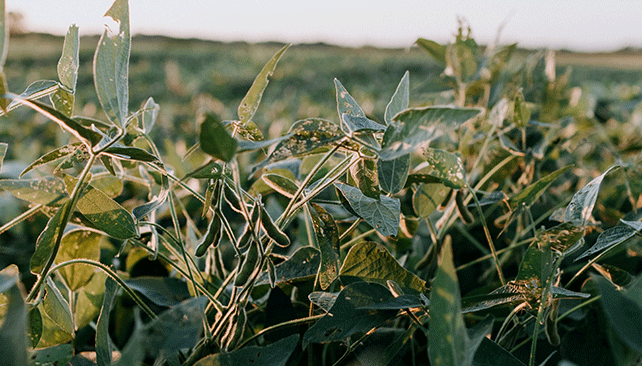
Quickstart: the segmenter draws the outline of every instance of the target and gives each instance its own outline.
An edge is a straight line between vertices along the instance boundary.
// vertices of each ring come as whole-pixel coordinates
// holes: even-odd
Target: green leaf
[[[231,137],[217,116],[210,114],[206,114],[201,124],[200,133],[200,145],[202,150],[208,154],[216,158],[227,162],[231,161],[235,154],[238,142],[235,139]]]
[[[476,351],[472,362],[472,366],[527,366],[508,351],[494,342],[486,338],[484,338]]]
[[[461,158],[458,154],[451,153],[443,150],[428,148],[424,151],[423,156],[427,162],[433,169],[429,174],[439,179],[448,187],[455,189],[465,188],[467,186],[465,172]]]
[[[71,344],[61,344],[46,348],[42,348],[34,350],[34,353],[30,359],[34,362],[29,365],[68,365],[73,357],[74,352],[73,348]]]
[[[417,294],[426,292],[426,283],[414,274],[401,266],[385,247],[380,244],[373,242],[362,242],[353,246],[348,253],[340,270],[340,276],[343,281],[353,282],[356,279],[361,281],[374,282],[387,286],[387,280],[395,281],[405,293],[413,294]]]
[[[391,160],[411,152],[442,135],[454,130],[464,123],[480,114],[481,109],[473,108],[457,108],[437,106],[425,107],[408,109],[396,115],[388,127],[384,135],[382,145],[382,149],[379,153],[380,159],[387,160]]]
[[[347,134],[352,135],[355,133],[374,132],[382,132],[386,130],[386,126],[379,123],[366,117],[362,116],[353,116],[347,113],[343,113],[341,116],[342,126],[344,126],[344,130]]]
[[[223,170],[220,164],[214,161],[210,161],[210,162],[196,169],[192,172],[188,173],[183,179],[184,180],[189,178],[206,179],[218,179],[222,174]]]
[[[123,127],[127,119],[129,98],[128,81],[128,73],[131,42],[128,0],[116,0],[105,15],[110,17],[119,24],[119,31],[111,37],[107,29],[103,32],[95,52],[93,69],[95,86],[99,101],[109,120],[116,125]]]
[[[408,108],[409,104],[409,73],[410,72],[406,71],[390,101],[386,107],[384,115],[384,119],[385,123],[389,125],[393,120],[394,116]]]
[[[136,329],[130,340],[123,350],[121,357],[116,364],[125,366],[141,364],[142,359],[146,356],[156,360],[159,356],[166,357],[174,356],[179,350],[193,348],[199,339],[203,326],[203,317],[208,300],[204,296],[191,299],[163,312],[159,317],[140,328]]]
[[[430,314],[429,327],[430,331],[428,352],[431,364],[436,366],[466,365],[471,363],[467,356],[471,352],[467,348],[470,342],[462,314],[460,292],[455,268],[453,262],[451,245],[446,241],[439,256],[439,265],[431,287],[429,310]]]
[[[517,126],[521,128],[525,128],[529,121],[531,113],[526,104],[524,98],[522,91],[519,91],[516,95],[514,100],[513,121]]]
[[[342,116],[345,114],[356,117],[361,117],[366,118],[365,114],[361,108],[351,95],[348,92],[338,79],[335,78],[334,81],[336,93],[337,108],[339,117],[342,119],[342,128],[347,134],[350,129],[346,129],[344,125],[345,121],[343,121]]]
[[[30,269],[33,274],[40,274],[52,253],[56,240],[64,223],[63,218],[64,211],[68,209],[69,201],[67,201],[51,218],[44,229],[39,236],[36,242],[35,250],[30,260]]]
[[[109,321],[111,309],[113,306],[116,296],[116,291],[118,288],[116,281],[109,277],[105,280],[105,290],[102,305],[96,327],[96,361],[98,366],[111,366],[112,362],[112,353],[113,345],[109,333]]]
[[[112,146],[106,149],[104,152],[117,158],[143,162],[158,163],[160,162],[158,158],[143,149],[135,147],[121,146]]]
[[[36,204],[40,204],[50,206],[57,206],[65,202],[68,196],[65,190],[64,183],[60,179],[53,177],[45,177],[47,178],[31,179],[26,180],[24,179],[13,180],[13,179],[0,180],[0,190],[6,190],[18,198]]]
[[[617,164],[608,169],[602,174],[594,179],[579,191],[575,193],[571,201],[566,208],[564,218],[565,222],[576,222],[576,225],[583,226],[590,220],[600,187],[602,181],[606,175],[613,170],[619,168]]]
[[[123,240],[133,238],[138,236],[137,226],[131,214],[115,201],[107,196],[106,194],[90,185],[88,185],[84,190],[76,206],[77,210],[97,228],[113,238]],[[65,174],[64,179],[68,191],[72,191],[78,179]]]
[[[132,213],[137,220],[139,220],[158,208],[165,202],[168,196],[170,191],[169,184],[169,178],[165,174],[161,174],[161,188],[160,192],[156,195],[148,202],[142,205],[135,207],[132,211]]]
[[[545,230],[538,230],[535,239],[540,245],[540,247],[544,245],[549,246],[554,250],[560,253],[567,254],[573,252],[582,244],[580,241],[584,234],[584,228],[576,226],[573,222],[565,222]]]
[[[352,178],[356,183],[359,189],[365,196],[378,200],[381,194],[379,186],[377,167],[377,162],[373,159],[362,157],[355,164],[350,167],[350,173]]]
[[[335,187],[340,190],[358,216],[362,218],[380,233],[385,236],[396,236],[399,230],[400,214],[400,202],[397,198],[380,195],[379,200],[365,196],[358,188],[341,183],[335,182]]]
[[[536,182],[525,188],[520,192],[509,199],[510,208],[515,209],[519,207],[530,207],[548,188],[557,178],[573,167],[569,165],[545,176]]]
[[[289,258],[285,261],[275,266],[276,278],[276,284],[287,283],[289,284],[314,279],[318,271],[321,260],[319,251],[315,248],[310,246],[306,246],[299,249]],[[268,278],[268,274],[264,272],[257,280],[257,284],[265,284],[269,283]]]
[[[61,329],[67,333],[72,334],[74,333],[75,327],[71,315],[69,304],[65,298],[63,297],[58,288],[51,279],[49,276],[46,281],[46,294],[43,302],[44,308],[47,314]]]
[[[428,40],[423,38],[419,38],[416,42],[416,44],[425,50],[437,61],[444,66],[446,65],[446,46],[441,45],[431,40]]]
[[[314,153],[345,137],[345,134],[341,131],[337,125],[330,121],[314,118],[298,121],[293,124],[288,134],[288,138],[278,143],[268,157],[256,166],[252,171],[255,171],[270,163],[301,155]]]
[[[160,110],[160,107],[151,96],[146,102],[143,108],[144,111],[142,117],[142,128],[145,134],[149,134],[153,126],[154,126]]]
[[[96,261],[100,261],[100,242],[102,235],[98,232],[87,230],[77,229],[66,232],[61,241],[60,247],[56,257],[56,263],[62,263],[69,260],[82,258]],[[72,291],[76,291],[90,281],[95,271],[95,267],[87,264],[73,264],[60,269],[59,272],[65,282]]]
[[[163,277],[138,277],[124,281],[129,287],[138,292],[158,306],[167,307],[172,307],[177,305],[190,297],[187,283],[177,278]]]
[[[67,87],[71,91],[75,91],[79,64],[79,42],[78,27],[74,24],[69,27],[69,28],[64,40],[63,51],[57,66],[58,77],[63,85]]]
[[[319,268],[318,277],[319,284],[322,290],[327,289],[338,276],[340,264],[340,256],[339,249],[340,245],[339,236],[339,231],[336,223],[331,215],[322,207],[315,203],[311,203],[310,213],[315,233],[321,256],[321,264]]]
[[[74,102],[75,98],[74,95],[62,89],[58,89],[54,93],[50,95],[50,99],[56,110],[69,117],[73,115]]]
[[[359,310],[398,310],[414,308],[418,308],[424,306],[423,302],[419,296],[407,294],[402,295],[394,298],[387,301],[382,302],[371,305],[360,307]]]
[[[637,229],[631,226],[630,222],[623,220],[621,220],[625,225],[618,225],[607,229],[599,235],[594,245],[577,257],[574,261],[578,261],[594,254],[605,251],[618,245],[623,243],[629,239],[635,236],[638,231],[642,228]]]
[[[417,216],[421,218],[426,218],[436,210],[448,195],[450,190],[444,184],[438,183],[432,183],[428,184],[421,184],[413,194],[413,207]]]
[[[20,95],[20,99],[38,99],[45,96],[50,95],[56,92],[61,87],[59,82],[52,80],[37,80],[30,84]],[[20,101],[14,100],[9,104],[7,109],[10,110],[14,109],[20,105]]]
[[[27,352],[27,311],[18,284],[18,273],[12,276],[8,276],[4,274],[0,274],[0,288],[7,298],[7,303],[2,303],[4,313],[2,326],[0,328],[0,354],[2,358],[1,362],[6,365],[26,366],[28,357]]]
[[[269,82],[269,77],[272,76],[277,64],[284,52],[288,49],[290,45],[286,45],[277,52],[265,65],[255,79],[252,85],[238,107],[238,116],[242,123],[250,122],[260,103],[263,93]]]
[[[70,155],[74,153],[82,143],[71,143],[73,144],[66,145],[49,152],[42,156],[31,164],[21,172],[20,177],[21,177],[30,171],[34,168],[38,166],[43,165],[48,163]]]
[[[367,332],[380,325],[397,314],[397,310],[358,310],[360,308],[390,300],[394,297],[387,288],[376,283],[358,282],[347,286],[341,291],[329,312],[306,331],[303,337],[303,346],[304,350],[309,343],[326,343],[345,339],[358,332]]]
[[[198,361],[194,366],[224,366],[247,365],[276,366],[286,366],[291,354],[296,350],[300,336],[297,334],[293,334],[274,343],[264,347],[250,346],[239,349],[232,352],[210,355]]]
[[[625,344],[638,352],[642,352],[642,332],[639,331],[642,329],[642,308],[634,301],[617,290],[609,281],[602,277],[594,276],[593,280],[597,283],[600,295],[600,302],[612,329]]]
[[[406,154],[392,160],[385,160],[377,159],[377,171],[379,184],[382,190],[391,194],[395,194],[403,189],[409,173],[410,163],[410,154]]]
[[[299,188],[295,182],[289,178],[279,174],[270,173],[266,173],[261,176],[262,180],[271,188],[290,199],[292,198]]]
[[[3,162],[8,148],[8,144],[6,143],[0,143],[0,170],[1,172]]]
[[[336,300],[338,296],[339,292],[332,292],[334,293],[320,291],[316,291],[308,294],[308,299],[314,304],[322,309],[326,312],[329,312]]]
[[[108,277],[106,273],[95,268],[96,271],[89,282],[76,292],[76,298],[73,311],[74,319],[77,329],[81,329],[97,319],[95,318],[100,315],[105,289],[105,282]]]

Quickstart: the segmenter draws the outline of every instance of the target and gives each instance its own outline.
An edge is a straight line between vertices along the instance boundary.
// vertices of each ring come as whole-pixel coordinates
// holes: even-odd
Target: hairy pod
[[[253,232],[251,229],[251,225],[247,224],[243,232],[243,233],[236,244],[236,247],[241,250],[242,250],[246,249],[252,240],[253,238]]]
[[[465,205],[463,201],[464,193],[462,190],[457,190],[455,197],[455,200],[458,211],[462,219],[466,224],[470,224],[474,222],[474,218],[468,209]]]
[[[217,247],[222,235],[222,222],[220,217],[216,214],[214,214],[208,226],[208,230],[203,239],[196,249],[195,255],[199,257],[203,256],[207,251],[210,246]]]
[[[263,227],[267,235],[270,239],[274,240],[277,245],[281,247],[286,247],[290,245],[290,241],[287,235],[276,226],[268,214],[263,207],[259,204],[260,219],[262,227]]]
[[[236,314],[232,317],[228,326],[224,334],[221,342],[223,346],[227,351],[232,350],[237,343],[241,340],[244,334],[245,326],[247,322],[247,316],[246,312],[244,308],[239,308]]]
[[[234,284],[235,286],[240,287],[245,286],[255,269],[260,259],[259,250],[259,246],[256,241],[252,241],[243,259],[240,264],[239,270],[236,276]]]
[[[241,204],[245,204],[239,198],[236,194],[229,186],[225,185],[224,194],[224,196],[230,207],[231,208],[235,211],[242,214],[244,213],[241,207]]]

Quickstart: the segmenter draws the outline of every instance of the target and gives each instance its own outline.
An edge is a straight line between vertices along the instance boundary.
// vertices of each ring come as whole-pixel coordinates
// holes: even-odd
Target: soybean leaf
[[[105,289],[105,282],[108,277],[105,272],[96,269],[89,282],[76,292],[77,295],[74,304],[73,314],[75,323],[77,329],[81,329],[96,319],[96,317],[100,315]]]
[[[124,281],[129,287],[138,292],[158,306],[167,307],[172,307],[177,305],[190,297],[187,283],[176,278],[164,277],[138,277]]]
[[[600,187],[602,181],[606,175],[613,170],[619,168],[617,164],[608,169],[602,174],[594,179],[579,191],[575,193],[565,210],[564,220],[567,222],[571,221],[576,223],[579,226],[585,226],[588,221],[590,220]]]
[[[125,159],[129,160],[145,162],[156,163],[160,162],[157,157],[149,153],[143,149],[135,147],[123,146],[115,145],[117,146],[112,146],[103,151],[106,153],[120,159]]]
[[[479,204],[480,206],[484,206],[491,205],[497,202],[503,201],[508,199],[507,195],[504,192],[500,191],[493,191],[486,196],[479,200]],[[471,206],[470,204],[469,207]]]
[[[494,342],[484,337],[479,347],[476,351],[472,363],[473,366],[527,366],[508,351]]]
[[[38,80],[33,82],[18,96],[22,99],[38,99],[45,96],[50,95],[57,91],[60,87],[60,83],[56,81],[52,80]],[[7,109],[12,110],[19,106],[20,102],[18,100],[14,100],[8,105]]]
[[[173,356],[182,349],[191,348],[198,342],[203,325],[203,315],[208,301],[206,297],[193,298],[165,311],[156,319],[137,329],[123,350],[120,360],[115,365],[137,365],[146,357],[156,358]]]
[[[381,194],[379,187],[377,164],[375,160],[364,157],[362,157],[355,164],[350,167],[350,172],[360,191],[366,196],[378,200]]]
[[[8,144],[6,143],[0,143],[0,170],[1,172],[3,162],[8,148]]]
[[[611,328],[625,344],[638,352],[642,352],[642,332],[639,331],[642,329],[642,308],[634,301],[616,289],[609,281],[602,277],[594,276],[593,280],[597,283],[599,292],[601,296],[600,301],[604,312],[611,326]]]
[[[75,91],[79,64],[79,43],[78,26],[74,24],[69,27],[69,28],[65,37],[63,47],[63,51],[58,63],[57,68],[58,76],[62,84],[71,91]]]
[[[468,347],[470,342],[462,314],[460,291],[455,268],[453,263],[451,246],[449,242],[445,242],[439,256],[437,273],[432,283],[429,308],[430,316],[429,326],[431,335],[440,335],[429,337],[428,354],[432,365],[466,365],[471,363]]]
[[[341,291],[329,312],[306,331],[303,337],[303,348],[312,343],[326,343],[344,339],[358,332],[368,332],[396,315],[397,310],[369,310],[360,308],[390,300],[394,297],[387,288],[376,283],[358,282],[347,286]]]
[[[46,281],[46,294],[43,302],[44,308],[47,314],[62,330],[69,334],[73,334],[75,327],[71,315],[69,304],[65,298],[64,298],[55,284],[49,276]]]
[[[351,95],[348,92],[338,79],[335,78],[334,81],[336,92],[337,108],[340,119],[345,114],[356,117],[361,117],[366,118],[365,114],[361,108]],[[342,128],[347,134],[350,129],[344,126],[345,120],[344,122],[342,118]]]
[[[399,230],[400,214],[400,202],[397,198],[380,195],[378,200],[366,196],[357,188],[341,183],[335,182],[335,187],[340,190],[349,203],[350,207],[354,210],[357,215],[363,219],[380,233],[385,236],[396,236]]]
[[[542,245],[549,245],[554,250],[561,253],[567,254],[577,249],[582,244],[580,241],[582,238],[584,233],[584,229],[575,225],[573,222],[565,222],[545,230],[538,230],[535,240]]]
[[[308,294],[308,299],[313,303],[318,306],[326,312],[330,310],[334,304],[338,296],[339,292],[332,292],[334,293],[320,291],[316,291]]]
[[[622,220],[625,225],[618,225],[607,229],[599,235],[594,245],[592,246],[574,260],[577,261],[597,253],[605,251],[626,241],[635,236],[639,229],[636,229],[629,226],[629,222]]]
[[[82,258],[96,261],[100,261],[100,242],[102,235],[98,232],[87,230],[77,229],[66,232],[61,241],[60,247],[56,257],[56,263],[61,263],[69,260]],[[61,275],[65,282],[72,291],[76,291],[90,281],[95,271],[95,267],[85,264],[75,264],[64,267],[59,270]]]
[[[386,301],[375,304],[362,307],[358,308],[361,310],[398,310],[414,308],[419,308],[424,305],[420,297],[415,295],[407,294],[402,295]]]
[[[437,61],[441,64],[445,66],[446,64],[446,51],[447,47],[439,44],[431,40],[428,40],[423,38],[419,38],[416,42],[416,44],[425,50]]]
[[[146,102],[143,108],[144,111],[142,117],[142,128],[145,134],[149,134],[156,121],[160,110],[160,107],[151,96]]]
[[[97,322],[96,329],[96,361],[98,366],[111,366],[112,362],[112,353],[113,345],[109,333],[109,325],[110,313],[116,297],[117,283],[112,278],[108,277],[105,282],[105,289],[102,306],[100,312]]]
[[[553,299],[562,299],[585,298],[589,298],[591,295],[587,293],[577,292],[573,291],[560,287],[555,286],[551,286],[550,291],[551,296],[552,295]]]
[[[132,211],[132,213],[137,220],[139,220],[150,213],[155,210],[163,204],[167,198],[170,192],[169,187],[169,179],[165,174],[161,174],[161,189],[159,193],[152,198],[149,202],[139,206],[135,207]]]
[[[70,155],[74,153],[79,147],[82,143],[77,142],[60,147],[54,150],[49,152],[42,156],[32,163],[20,173],[20,177],[23,176],[34,168],[38,166],[43,165],[48,163]]]
[[[194,366],[224,366],[247,365],[278,366],[286,366],[291,354],[295,351],[299,341],[300,336],[297,334],[293,334],[267,346],[262,347],[252,346],[245,347],[228,353],[221,353],[208,356],[198,361]]]
[[[188,173],[183,179],[184,180],[189,178],[206,179],[219,179],[223,171],[221,166],[215,161],[210,161],[210,162],[196,169],[192,172]]]
[[[398,114],[397,114],[389,125],[383,137],[382,149],[379,153],[380,159],[386,160],[390,160],[414,151],[421,146],[442,135],[456,129],[462,124],[472,118],[476,117],[481,111],[481,109],[473,108],[458,108],[438,106],[408,109]]]
[[[426,184],[424,183],[419,186],[413,195],[413,207],[417,216],[421,218],[426,218],[435,211],[448,195],[450,189],[443,184],[439,183],[434,183]]]
[[[517,302],[521,303],[525,300],[525,296],[521,293],[521,287],[516,285],[515,283],[510,282],[486,295],[471,296],[462,299],[462,307],[463,305],[462,313],[466,313],[478,311],[490,308],[498,305]]]
[[[28,325],[27,329],[31,343],[31,346],[35,348],[37,345],[42,335],[43,329],[43,325],[42,316],[38,307],[33,307],[28,314]]]
[[[269,82],[269,77],[272,76],[277,64],[284,52],[288,49],[290,45],[286,45],[277,52],[262,69],[255,79],[252,85],[238,107],[238,115],[242,123],[245,123],[251,120],[260,103],[263,93]]]
[[[332,216],[322,207],[315,203],[311,203],[310,213],[321,257],[321,263],[318,274],[318,280],[322,290],[327,289],[338,276],[340,264],[339,249],[340,244],[339,239],[339,233],[337,225]]]
[[[131,42],[128,0],[116,0],[105,15],[110,17],[120,25],[117,33],[111,36],[106,28],[99,41],[94,57],[93,69],[96,92],[101,105],[110,121],[119,126],[123,127],[127,118],[129,98],[128,81],[128,72]]]
[[[391,194],[397,193],[403,189],[409,173],[410,163],[410,155],[406,154],[392,160],[385,160],[377,159],[377,171],[379,184],[382,190]]]
[[[237,142],[227,131],[217,116],[210,114],[206,114],[201,124],[200,133],[200,145],[202,150],[208,154],[218,159],[228,162],[232,159],[236,151],[237,146]]]
[[[0,288],[7,298],[7,303],[2,304],[4,308],[3,324],[0,328],[0,353],[2,356],[2,363],[6,365],[26,366],[28,357],[27,352],[27,331],[26,327],[27,321],[27,311],[20,291],[18,287],[18,275],[8,276],[4,274],[0,274]]]
[[[408,108],[409,102],[409,73],[410,72],[406,71],[390,101],[386,107],[384,115],[384,120],[386,124],[391,124],[394,116]]]
[[[12,179],[0,180],[0,190],[6,190],[18,198],[36,204],[40,204],[50,206],[56,206],[62,204],[68,198],[63,181],[54,177],[46,177],[37,179]]]
[[[386,286],[388,279],[397,283],[405,293],[413,294],[417,295],[426,291],[426,283],[414,274],[401,266],[385,247],[380,244],[373,242],[362,242],[353,246],[348,253],[346,257],[339,273],[342,280],[346,282],[361,281],[375,282]]]
[[[255,171],[270,163],[283,160],[288,158],[316,152],[325,147],[345,137],[345,134],[341,131],[337,125],[330,121],[314,118],[298,121],[293,124],[288,134],[288,138],[278,143],[268,157],[252,169]]]
[[[279,174],[270,173],[266,173],[261,176],[262,180],[271,188],[283,195],[291,199],[299,188],[295,182],[289,178]]]
[[[341,116],[342,126],[345,126],[344,130],[347,134],[352,135],[358,132],[364,133],[365,132],[382,132],[386,130],[386,126],[379,123],[368,118],[364,116],[354,116],[348,113],[342,113]]]
[[[423,155],[432,170],[429,174],[439,179],[448,187],[455,189],[465,188],[467,184],[466,181],[465,172],[461,158],[459,155],[442,150],[436,149],[428,148],[424,151]]]
[[[100,230],[113,238],[123,240],[133,238],[138,236],[137,226],[131,214],[115,201],[110,198],[103,192],[90,185],[88,185],[84,190],[76,206],[82,215]],[[64,179],[68,191],[72,190],[78,179],[65,174]]]
[[[299,249],[287,260],[275,266],[276,278],[276,284],[287,283],[294,283],[314,279],[318,271],[321,260],[319,251],[315,248],[310,246],[306,246]],[[269,283],[267,273],[262,273],[258,279],[256,284],[265,284]]]
[[[44,229],[39,236],[36,242],[35,250],[30,260],[30,271],[35,274],[40,274],[50,256],[51,256],[56,239],[59,235],[63,225],[63,213],[68,209],[69,201],[67,201],[51,218]]]
[[[530,207],[548,188],[553,182],[556,179],[570,169],[573,165],[569,165],[545,176],[536,182],[525,188],[520,192],[509,199],[509,203],[512,209],[515,209],[519,207]]]
[[[74,352],[73,348],[71,344],[60,344],[45,348],[35,349],[30,360],[34,362],[29,365],[68,365],[73,357]]]

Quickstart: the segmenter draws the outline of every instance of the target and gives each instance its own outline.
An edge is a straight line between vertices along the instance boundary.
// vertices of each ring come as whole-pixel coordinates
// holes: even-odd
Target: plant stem
[[[38,205],[32,207],[7,223],[1,227],[0,228],[0,234],[1,234],[10,229],[22,221],[28,218],[39,211],[43,206],[42,204],[38,204]]]

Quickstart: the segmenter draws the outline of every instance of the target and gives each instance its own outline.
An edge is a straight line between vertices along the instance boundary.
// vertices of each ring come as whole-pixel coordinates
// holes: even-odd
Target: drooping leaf
[[[27,313],[25,304],[18,286],[18,273],[11,276],[0,274],[0,293],[4,293],[7,298],[7,303],[1,304],[5,307],[2,326],[0,328],[0,355],[2,355],[2,363],[6,365],[26,366],[28,357],[27,352],[27,331],[26,327],[27,321]]]
[[[575,193],[571,201],[566,208],[564,218],[565,222],[573,221],[579,226],[585,226],[588,221],[590,220],[600,187],[602,181],[606,175],[613,170],[619,168],[617,164],[608,169],[602,174],[594,179],[579,191]]]
[[[46,283],[46,294],[43,302],[45,311],[53,321],[65,331],[66,333],[73,334],[75,327],[71,315],[68,301],[63,297],[55,283],[48,276]]]
[[[317,204],[311,203],[310,213],[315,233],[321,256],[321,263],[319,268],[318,277],[319,284],[322,290],[327,289],[338,276],[340,264],[339,249],[339,233],[337,225],[333,218],[324,208]]]
[[[443,150],[429,148],[424,151],[423,156],[432,168],[432,170],[429,174],[439,179],[448,187],[455,189],[465,188],[467,186],[465,172],[461,158],[458,154],[451,153]]]
[[[379,187],[377,165],[376,160],[363,157],[358,160],[358,162],[350,167],[350,171],[351,177],[356,183],[360,191],[366,196],[378,200],[381,194]]]
[[[609,281],[602,277],[594,276],[593,280],[597,283],[600,295],[600,302],[612,329],[625,344],[638,352],[642,352],[642,332],[639,331],[642,329],[642,308],[634,301],[616,289]]]
[[[128,0],[116,0],[105,15],[110,17],[119,24],[119,31],[111,37],[107,29],[103,32],[95,52],[93,67],[95,86],[99,101],[109,120],[116,125],[123,127],[127,118],[129,101],[128,74],[131,43]]]
[[[409,173],[410,163],[410,155],[403,155],[395,159],[389,160],[385,160],[377,159],[377,171],[379,184],[382,190],[391,194],[397,193],[403,189]]]
[[[400,214],[400,202],[397,198],[380,195],[379,200],[368,197],[361,192],[358,188],[336,182],[335,187],[341,191],[344,196],[348,201],[350,206],[358,216],[362,218],[380,233],[385,236],[396,236],[399,230]]]
[[[10,179],[0,180],[0,189],[8,191],[18,198],[36,204],[41,204],[51,206],[57,206],[63,203],[68,198],[64,188],[64,184],[60,179],[53,177],[46,177],[46,178],[23,180],[24,179],[16,180]]]
[[[329,312],[312,326],[303,336],[303,348],[312,343],[325,343],[342,340],[358,332],[368,332],[396,315],[397,310],[358,310],[360,308],[390,300],[394,297],[387,288],[376,283],[358,282],[347,286],[341,291]]]
[[[389,125],[392,121],[394,116],[408,108],[409,104],[409,73],[410,72],[406,71],[390,101],[386,107],[384,115],[384,119],[385,123]]]
[[[88,220],[99,229],[115,239],[129,239],[138,236],[137,226],[131,214],[115,201],[107,196],[106,194],[90,185],[88,185],[84,190],[81,197],[78,201],[76,207],[83,215]],[[65,174],[64,179],[68,191],[72,191],[78,179]]]
[[[342,281],[352,282],[356,280],[360,281],[375,282],[386,286],[389,279],[397,283],[405,293],[414,294],[422,293],[426,291],[426,283],[414,274],[401,266],[385,247],[380,244],[373,242],[362,242],[353,246],[348,253],[339,272]]]
[[[238,107],[238,116],[242,123],[250,122],[260,103],[263,93],[269,82],[269,77],[272,76],[278,62],[283,54],[290,46],[286,45],[277,52],[265,65],[255,79],[252,85]]]
[[[450,189],[439,183],[432,183],[430,184],[421,184],[413,194],[413,207],[417,216],[421,218],[426,218],[435,211],[448,195]]]
[[[105,282],[105,290],[102,305],[96,327],[96,361],[98,366],[111,366],[112,362],[112,353],[113,345],[109,333],[109,322],[111,309],[114,303],[117,287],[116,281],[111,278],[107,278]]]
[[[102,235],[98,232],[87,230],[78,229],[66,232],[62,239],[58,253],[56,257],[56,263],[61,263],[69,260],[82,258],[96,261],[100,261],[100,242]],[[74,264],[59,269],[60,273],[65,282],[72,291],[76,291],[87,283],[92,277],[95,271],[95,267],[85,264]]]
[[[107,148],[104,152],[118,158],[136,161],[145,162],[156,163],[160,160],[155,156],[141,148],[127,146],[123,146],[115,145]]]
[[[68,209],[69,201],[68,201],[51,217],[46,226],[39,236],[36,242],[36,248],[30,260],[30,271],[35,274],[40,274],[49,258],[52,254],[56,239],[62,229],[64,212]]]
[[[116,365],[120,366],[139,365],[146,356],[155,359],[159,357],[169,357],[174,355],[182,349],[191,348],[195,346],[202,332],[204,311],[208,301],[205,296],[191,299],[163,312],[154,320],[137,329],[136,330],[123,350],[121,356]]]
[[[90,281],[76,292],[76,298],[74,302],[73,317],[77,328],[81,329],[96,319],[96,317],[100,315],[105,289],[105,282],[108,277],[104,271],[96,270]]]
[[[574,260],[577,261],[597,253],[605,251],[622,243],[635,236],[639,229],[631,228],[628,221],[622,220],[625,225],[617,225],[607,229],[599,235],[594,245],[592,246]]]
[[[233,158],[236,152],[237,142],[227,131],[218,117],[212,114],[206,114],[201,124],[200,133],[200,145],[202,150],[208,154],[218,159],[228,162]]]
[[[160,192],[156,195],[148,202],[142,205],[135,207],[132,211],[132,213],[137,220],[139,220],[152,212],[164,204],[168,196],[170,191],[169,186],[169,178],[165,174],[161,174],[161,188]]]
[[[299,249],[287,260],[275,266],[276,278],[276,283],[294,283],[314,279],[318,271],[321,260],[319,251],[315,248],[310,246],[306,246]],[[269,283],[267,273],[262,273],[258,279],[256,284],[265,284]]]
[[[446,46],[441,45],[431,40],[428,40],[423,38],[419,38],[416,42],[417,46],[418,45],[426,51],[437,61],[444,66],[446,65]]]
[[[517,194],[511,197],[509,201],[510,206],[513,210],[519,207],[530,207],[556,179],[570,169],[573,165],[570,165],[563,168],[559,169],[552,173],[551,173],[525,188]]]
[[[432,107],[425,107],[408,109],[396,115],[393,121],[389,125],[384,135],[382,145],[382,149],[379,153],[380,159],[386,160],[390,160],[406,154],[410,153],[434,139],[457,128],[465,122],[478,115],[482,110],[474,108],[456,108],[448,107],[434,106]]]
[[[293,334],[276,342],[264,347],[252,346],[245,347],[228,353],[223,353],[210,355],[198,361],[194,366],[224,366],[247,365],[278,366],[286,366],[288,360],[297,347],[300,336],[297,334]]]
[[[187,283],[176,278],[164,277],[159,277],[143,276],[124,281],[129,287],[138,292],[158,306],[167,307],[173,307],[190,297]]]

